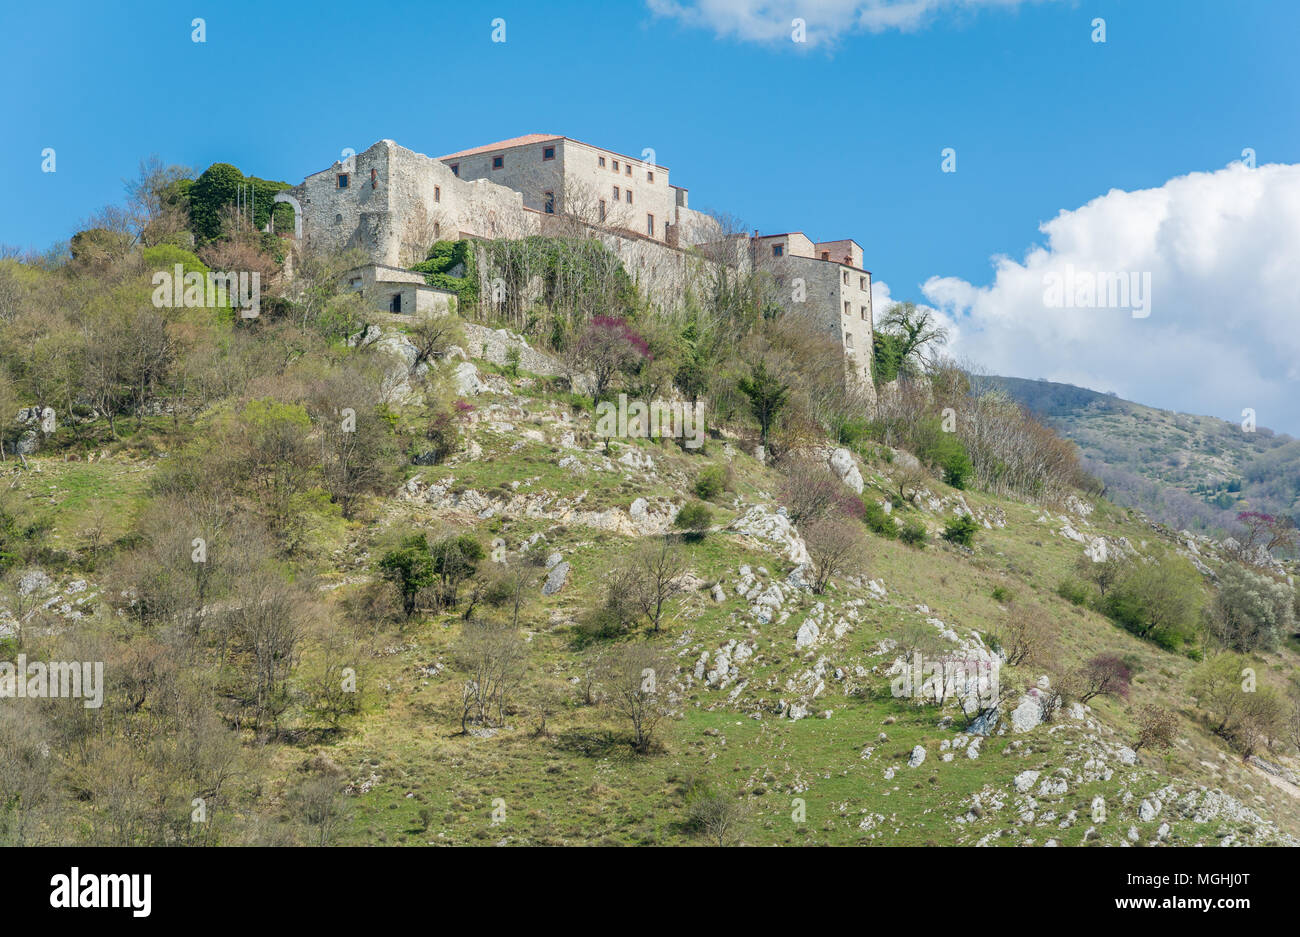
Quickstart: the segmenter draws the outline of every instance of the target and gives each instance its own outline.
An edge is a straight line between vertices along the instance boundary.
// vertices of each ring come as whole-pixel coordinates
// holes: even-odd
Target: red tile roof
[[[561,135],[533,133],[481,146],[475,147],[439,157],[442,160],[463,157],[521,146],[566,139]]]
[[[639,163],[643,161],[604,147],[600,147],[560,135],[534,133],[475,147],[439,157],[437,158],[442,161],[504,150],[521,146],[557,141],[567,141],[601,151],[629,162]],[[668,171],[668,167],[656,164],[645,164],[661,171]]]

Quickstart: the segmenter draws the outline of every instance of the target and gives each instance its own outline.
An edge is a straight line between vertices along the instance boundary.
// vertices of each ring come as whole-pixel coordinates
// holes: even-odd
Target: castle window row
[[[620,160],[610,158],[608,161],[609,166],[614,173],[619,173],[620,169]],[[633,175],[633,168],[631,162],[623,161],[623,169],[624,175],[629,176]],[[597,156],[598,168],[603,169],[607,167],[607,159],[605,156]],[[652,185],[654,182],[654,172],[651,170],[646,170],[646,181]]]

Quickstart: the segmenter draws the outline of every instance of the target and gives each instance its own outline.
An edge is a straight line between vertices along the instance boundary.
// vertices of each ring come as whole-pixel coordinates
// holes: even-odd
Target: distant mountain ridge
[[[1080,447],[1087,468],[1107,485],[1107,494],[1115,502],[1143,510],[1153,519],[1181,528],[1214,533],[1234,530],[1237,512],[1255,510],[1300,518],[1300,440],[1262,427],[1247,433],[1240,425],[1212,417],[1186,414],[1150,407],[1112,395],[1063,383],[986,375],[978,379],[980,387],[1000,389]]]

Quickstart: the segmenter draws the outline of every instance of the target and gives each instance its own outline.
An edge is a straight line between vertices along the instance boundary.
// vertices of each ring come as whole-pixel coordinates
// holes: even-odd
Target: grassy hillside
[[[792,583],[791,544],[736,530],[737,519],[778,512],[781,476],[752,457],[737,438],[715,437],[699,453],[649,441],[594,440],[590,413],[534,375],[507,375],[479,360],[482,388],[464,422],[465,446],[443,465],[409,468],[394,490],[349,521],[318,505],[306,548],[325,603],[347,618],[380,583],[375,562],[397,537],[413,531],[456,530],[506,548],[497,558],[514,564],[532,541],[571,565],[563,589],[543,596],[544,567],[530,573],[523,617],[529,670],[502,725],[459,731],[464,673],[455,651],[462,610],[418,614],[408,621],[355,620],[354,644],[340,657],[359,669],[361,710],[334,727],[294,705],[281,718],[281,731],[231,778],[219,819],[221,841],[324,841],[343,844],[686,844],[718,841],[757,844],[1291,844],[1300,834],[1300,794],[1285,753],[1247,764],[1212,733],[1185,689],[1193,658],[1163,650],[1057,594],[1089,542],[1128,543],[1135,551],[1186,550],[1107,502],[1049,507],[926,483],[915,505],[897,504],[894,454],[870,446],[853,456],[864,478],[864,500],[890,501],[896,515],[925,525],[924,547],[870,535],[861,574],[837,577],[823,596]],[[1037,666],[1005,667],[1000,677],[1013,688],[993,735],[971,735],[957,710],[891,696],[889,670],[908,627],[930,629],[942,642],[988,643],[1014,607],[1032,607],[1058,639],[1055,672],[1104,652],[1121,656],[1134,674],[1129,701],[1098,697],[1023,732],[1010,725],[1009,712],[1043,676]],[[36,455],[27,473],[13,467],[5,482],[14,500],[48,525],[52,581],[40,597],[92,627],[114,629],[113,618],[96,611],[102,587],[84,568],[91,514],[104,513],[111,543],[141,508],[140,492],[169,460],[146,425],[90,465]],[[612,570],[645,540],[656,540],[706,466],[727,468],[727,490],[714,498],[714,529],[699,541],[673,538],[686,557],[688,589],[673,601],[658,639],[641,623],[619,639],[585,640],[578,623],[602,598]],[[650,753],[638,754],[628,742],[628,725],[607,705],[582,701],[592,651],[657,640],[679,666],[676,702]],[[1177,713],[1177,739],[1167,752],[1133,752],[1135,706],[1159,702]],[[88,781],[89,797],[61,802],[55,839],[96,816],[106,790]],[[1285,684],[1297,661],[1295,641],[1253,660],[1268,679]],[[315,814],[304,807],[307,778],[335,777],[346,793]],[[958,548],[938,535],[958,511],[980,521],[972,550]],[[732,805],[734,825],[713,833],[692,808],[711,797]],[[710,680],[720,652],[731,662]],[[1212,564],[1212,544],[1192,544]],[[184,811],[188,790],[169,793]]]

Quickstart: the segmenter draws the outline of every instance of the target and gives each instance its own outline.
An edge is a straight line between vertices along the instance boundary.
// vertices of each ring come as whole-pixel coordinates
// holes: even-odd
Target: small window
[[[647,214],[647,235],[653,237],[655,232],[654,227],[654,216],[651,214]]]
[[[654,181],[654,172],[647,170],[647,182],[652,184]]]
[[[851,315],[851,303],[847,301],[844,304],[844,315],[848,316]]]
[[[780,244],[775,244],[772,248],[773,256],[779,257],[783,256],[784,250],[784,245]]]
[[[842,272],[842,281],[844,285],[848,285],[849,281],[849,275],[847,271]]]
[[[452,164],[450,168],[453,174],[457,177],[459,177],[459,164]]]
[[[865,321],[870,321],[869,307],[865,305],[861,307],[861,319]]]
[[[821,260],[825,261],[829,261],[829,252],[823,251],[821,254]]]
[[[859,287],[862,291],[867,289],[867,282],[866,277],[859,277],[860,284]]]
[[[373,169],[370,171],[371,177],[372,189],[377,188],[377,170]]]
[[[555,157],[555,147],[545,147],[543,151],[543,160],[553,160]]]
[[[492,159],[492,170],[502,169],[504,166],[504,155],[499,156],[494,156]]]
[[[440,202],[440,186],[435,186],[434,197],[434,202]]]
[[[337,186],[341,189],[348,188],[349,184],[349,174],[345,173],[339,173],[337,179]]]
[[[435,222],[433,226],[434,235],[435,239],[440,239],[440,223]]]
[[[632,167],[629,162],[629,164],[625,164],[625,173],[628,177],[632,175]]]
[[[617,173],[619,170],[619,164],[618,160],[612,160],[612,171]]]
[[[852,349],[853,347],[853,337],[851,333],[845,333],[845,343],[846,347]]]
[[[633,193],[631,189],[627,189],[625,193],[627,203],[630,204],[633,202]]]
[[[398,314],[402,313],[402,298],[400,293],[393,295],[390,302],[390,312]]]
[[[613,187],[613,198],[615,202],[619,201],[620,197],[620,189],[617,185]]]
[[[603,199],[599,201],[599,221],[604,222],[606,218],[606,201]]]
[[[603,156],[598,156],[598,168],[606,168],[606,158]]]
[[[553,191],[548,191],[544,193],[545,201],[545,212],[549,214],[554,214],[555,208],[555,199]]]

